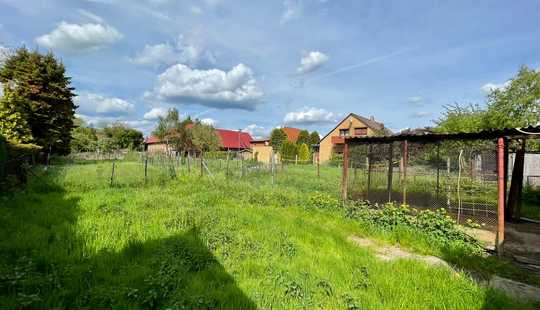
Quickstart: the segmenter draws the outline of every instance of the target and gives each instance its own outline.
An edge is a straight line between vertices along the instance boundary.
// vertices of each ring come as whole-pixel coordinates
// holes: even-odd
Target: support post
[[[436,158],[437,162],[436,166],[437,170],[436,188],[436,192],[437,202],[438,200],[440,189],[440,146],[437,142],[436,152],[437,154]]]
[[[187,171],[189,175],[190,173],[190,154],[188,151],[187,158]]]
[[[295,155],[295,167],[298,163],[298,155]]]
[[[147,182],[147,172],[148,162],[148,158],[146,157],[144,161],[144,184],[148,183]]]
[[[200,176],[202,177],[204,172],[203,159],[203,152],[201,149],[200,156]]]
[[[112,165],[112,169],[110,181],[110,186],[113,186],[114,179],[115,169],[115,162],[113,159]]]
[[[230,175],[229,174],[229,165],[230,153],[231,152],[227,151],[226,169],[226,176]]]
[[[320,156],[318,151],[317,154],[317,177],[320,178]]]
[[[345,142],[343,152],[342,178],[341,189],[341,197],[343,201],[347,200],[348,192],[348,171],[349,163],[348,165],[349,157],[349,149],[348,144],[349,143]]]
[[[389,145],[388,160],[388,169],[387,186],[387,190],[388,202],[392,202],[392,198],[393,172],[393,144],[392,141]]]
[[[372,160],[372,147],[371,143],[368,147],[367,162],[367,178],[366,197],[368,201],[369,199],[369,197],[371,185],[371,180]]]
[[[402,204],[407,204],[407,175],[408,155],[408,142],[406,139],[403,143],[403,200]]]
[[[502,137],[498,139],[498,145],[497,149],[498,159],[498,170],[497,168],[498,176],[498,226],[496,240],[496,245],[497,251],[499,256],[502,256],[503,252],[504,232],[504,221],[505,191],[505,173],[506,168],[504,164],[505,160],[505,141]]]

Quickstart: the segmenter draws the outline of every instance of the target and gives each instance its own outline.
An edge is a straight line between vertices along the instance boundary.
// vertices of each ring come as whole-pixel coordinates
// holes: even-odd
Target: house
[[[246,132],[237,131],[233,130],[221,129],[215,129],[216,134],[219,136],[221,144],[220,146],[220,150],[223,151],[242,152],[240,153],[250,152],[251,146],[251,142],[252,138],[250,134]],[[161,140],[155,136],[148,136],[145,141],[145,149],[150,153],[166,153],[167,151],[166,142]]]
[[[268,139],[256,139],[251,141],[251,147],[253,155],[253,159],[260,162],[266,163],[270,163],[273,150],[272,146],[270,146],[270,140]]]
[[[288,141],[292,143],[296,143],[298,140],[298,139],[301,129],[290,127],[281,127],[282,131],[287,135]]]
[[[328,133],[320,140],[319,147],[319,157],[320,163],[324,163],[328,161],[332,158],[332,154],[341,154],[343,151],[343,147],[346,137],[356,137],[380,135],[391,135],[392,133],[389,129],[385,128],[383,124],[375,120],[373,116],[368,118],[352,113],[350,113],[341,121]]]

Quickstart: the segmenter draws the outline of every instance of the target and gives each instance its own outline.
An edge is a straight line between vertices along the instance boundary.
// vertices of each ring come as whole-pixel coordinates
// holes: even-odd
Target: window
[[[342,137],[348,137],[349,135],[349,129],[340,129],[339,131],[339,135]]]
[[[355,128],[355,136],[367,136],[367,128],[365,127],[358,127],[360,128]]]

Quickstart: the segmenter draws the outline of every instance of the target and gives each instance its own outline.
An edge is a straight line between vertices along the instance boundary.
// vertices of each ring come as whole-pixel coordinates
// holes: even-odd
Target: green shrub
[[[335,209],[341,207],[341,202],[336,198],[328,194],[318,192],[313,193],[308,199],[308,205],[312,207],[324,209]]]
[[[6,175],[6,167],[8,158],[7,153],[6,142],[5,138],[1,135],[0,136],[0,184],[5,179]]]
[[[478,250],[482,247],[474,238],[466,234],[452,218],[447,213],[445,209],[427,210],[423,210],[419,211],[404,205],[397,206],[391,202],[380,207],[376,205],[372,206],[366,202],[361,202],[350,205],[346,209],[346,217],[356,219],[370,223],[384,230],[391,231],[402,227],[422,233],[444,244],[455,242],[460,242],[469,245],[474,250]]]

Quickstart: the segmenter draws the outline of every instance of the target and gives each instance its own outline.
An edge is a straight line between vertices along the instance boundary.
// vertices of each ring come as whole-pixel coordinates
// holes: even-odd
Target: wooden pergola
[[[420,134],[408,133],[386,136],[352,137],[346,138],[344,142],[343,155],[343,167],[341,185],[341,195],[343,200],[347,200],[348,194],[349,146],[356,145],[391,144],[395,142],[401,142],[403,166],[403,179],[404,183],[403,194],[403,201],[406,202],[406,195],[407,165],[409,154],[409,142],[422,143],[438,143],[446,141],[470,141],[491,140],[495,142],[497,147],[497,180],[498,188],[497,211],[498,215],[497,222],[497,237],[496,244],[498,252],[502,254],[502,246],[504,239],[505,208],[507,187],[508,171],[508,141],[513,140],[532,138],[540,138],[540,125],[523,128],[512,128],[487,130],[471,133],[422,133]],[[392,149],[391,147],[389,153],[388,176],[388,194],[390,200],[392,188]]]

